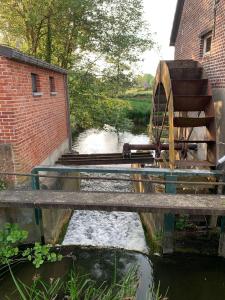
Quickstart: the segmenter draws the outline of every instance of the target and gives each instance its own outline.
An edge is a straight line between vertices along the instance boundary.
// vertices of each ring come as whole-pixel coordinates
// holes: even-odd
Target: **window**
[[[37,74],[32,73],[31,75],[32,81],[32,92],[34,93],[38,92],[38,84],[37,83],[38,79],[37,76],[38,78]]]
[[[211,49],[212,41],[212,32],[211,32],[206,35],[202,37],[203,43],[203,56],[204,56],[210,53]]]
[[[32,86],[32,90],[33,96],[40,96],[43,94],[40,91],[40,83],[39,76],[37,74],[33,73],[31,73]]]
[[[56,92],[55,81],[54,77],[50,76],[49,78],[50,92],[51,95],[56,95],[57,93]]]

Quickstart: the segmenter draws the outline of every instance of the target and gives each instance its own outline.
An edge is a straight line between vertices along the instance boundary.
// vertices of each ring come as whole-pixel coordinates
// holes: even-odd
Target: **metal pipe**
[[[66,100],[66,106],[67,122],[67,130],[69,142],[69,151],[72,151],[72,135],[71,130],[70,113],[70,103],[69,98],[68,81],[68,74],[65,74],[64,79],[65,94]]]
[[[31,177],[35,179],[43,177],[46,178],[61,178],[66,179],[93,180],[114,181],[136,182],[141,182],[163,184],[168,184],[172,183],[176,184],[193,185],[202,185],[207,186],[211,185],[220,186],[225,186],[225,182],[199,182],[195,181],[191,182],[187,181],[178,181],[174,182],[174,181],[147,179],[137,179],[129,178],[113,177],[93,176],[66,176],[50,175],[34,174],[18,173],[14,173],[0,172],[0,175],[5,175],[24,176]],[[33,190],[38,190],[41,188],[33,188]],[[158,177],[160,175],[153,175],[151,176],[156,176]],[[222,172],[221,175],[222,177]]]
[[[123,152],[128,152],[132,150],[141,150],[145,151],[150,150],[155,150],[155,151],[159,149],[162,150],[169,150],[169,144],[146,144],[142,145],[138,144],[124,144]],[[175,145],[175,150],[182,150],[184,149],[184,145],[182,143],[178,143],[176,144]],[[187,147],[189,150],[197,150],[197,144],[191,144],[187,145]]]

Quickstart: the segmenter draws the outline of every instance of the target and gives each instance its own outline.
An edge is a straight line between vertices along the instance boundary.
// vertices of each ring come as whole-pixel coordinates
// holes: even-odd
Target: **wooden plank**
[[[174,127],[181,127],[185,128],[190,127],[199,127],[208,126],[210,123],[215,121],[215,118],[213,117],[198,117],[194,118],[190,117],[174,117]]]
[[[81,210],[92,210],[115,211],[140,212],[148,212],[182,214],[216,215],[225,215],[225,195],[190,195],[178,194],[174,195],[164,194],[117,193],[70,192],[50,191],[43,190],[41,191],[4,191],[0,192],[0,207],[23,208],[46,208],[50,209],[61,208],[67,208]]]

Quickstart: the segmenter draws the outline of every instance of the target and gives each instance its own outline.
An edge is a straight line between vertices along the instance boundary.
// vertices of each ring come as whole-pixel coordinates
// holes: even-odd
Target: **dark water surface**
[[[184,255],[165,257],[148,257],[139,253],[114,250],[86,250],[78,249],[73,252],[74,260],[68,258],[59,263],[51,264],[47,264],[37,271],[29,264],[24,264],[17,267],[14,270],[15,275],[29,284],[36,272],[43,278],[47,279],[55,277],[63,277],[71,268],[75,268],[79,274],[90,274],[92,278],[96,280],[100,283],[104,281],[110,282],[112,280],[116,264],[118,280],[124,276],[132,265],[138,266],[138,273],[140,277],[140,282],[137,294],[137,300],[150,300],[146,296],[149,287],[153,285],[157,286],[160,282],[161,291],[164,295],[169,288],[167,296],[172,300],[221,300],[225,299],[225,260],[220,258]],[[5,299],[5,295],[10,296],[14,288],[11,278],[8,274],[1,283],[1,290],[0,299]],[[9,299],[18,300],[15,295]]]

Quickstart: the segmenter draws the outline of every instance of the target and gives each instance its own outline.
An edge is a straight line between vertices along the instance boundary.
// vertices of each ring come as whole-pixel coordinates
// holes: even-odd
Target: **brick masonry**
[[[68,138],[67,117],[67,106],[65,82],[65,74],[15,61],[2,56],[0,56],[0,144],[11,145],[11,156],[13,160],[13,165],[9,169],[13,169],[17,172],[30,172],[32,168],[42,162]],[[40,88],[41,96],[34,96],[32,90],[31,73],[38,74],[40,81]],[[50,92],[49,76],[54,77],[57,94],[52,96]]]
[[[175,45],[175,59],[191,59],[199,61],[203,66],[208,76],[212,89],[215,104],[215,108],[217,125],[218,142],[219,148],[218,155],[221,156],[225,155],[225,74],[225,0],[216,1],[214,0],[206,0],[202,1],[194,0],[185,0]],[[212,29],[212,41],[210,53],[203,56],[203,45],[202,34]]]
[[[175,46],[175,59],[192,59],[200,61],[203,65],[207,73],[213,88],[225,88],[225,46],[225,1],[222,0],[215,6],[215,0],[206,0],[202,1],[192,0],[186,0],[184,6]],[[212,47],[210,54],[203,56],[202,53],[202,41],[201,34],[209,29],[213,29]]]

